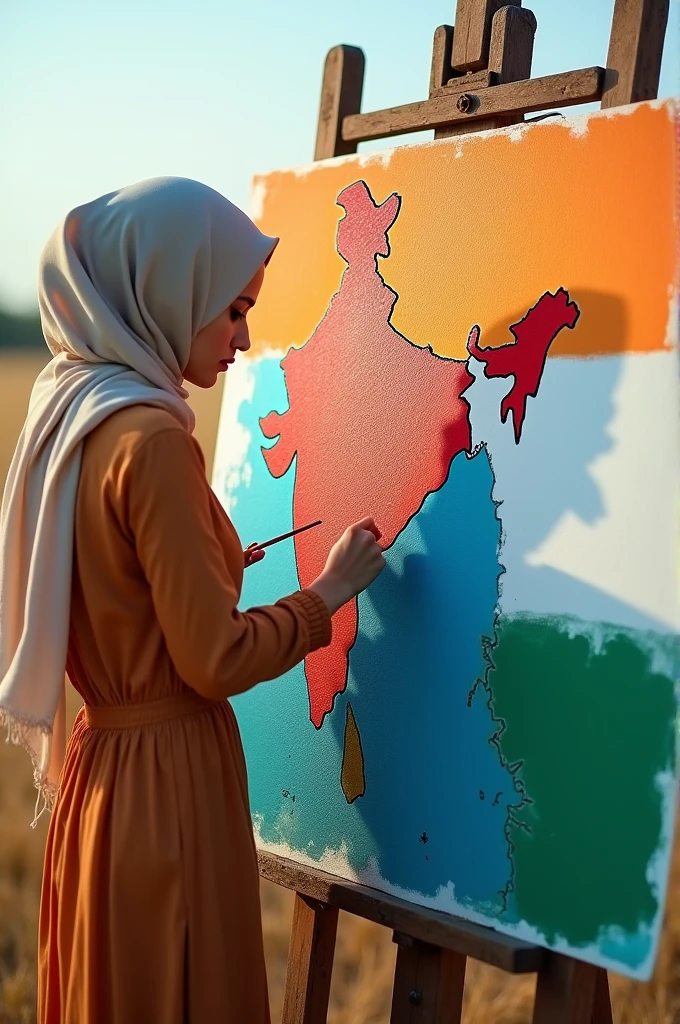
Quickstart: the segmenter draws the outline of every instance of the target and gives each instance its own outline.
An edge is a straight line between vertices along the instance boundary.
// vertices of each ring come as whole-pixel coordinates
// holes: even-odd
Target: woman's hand
[[[382,550],[378,543],[382,535],[373,518],[368,516],[348,528],[330,550],[325,566],[321,574],[310,586],[325,602],[331,615],[365,589],[379,574],[386,565]]]
[[[246,568],[262,560],[265,556],[266,552],[258,547],[257,543],[253,542],[247,547],[243,553],[244,555],[244,566]]]

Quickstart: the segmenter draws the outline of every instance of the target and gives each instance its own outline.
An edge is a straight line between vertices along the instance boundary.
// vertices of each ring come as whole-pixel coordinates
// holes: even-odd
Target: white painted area
[[[574,115],[564,120],[568,124],[569,132],[572,138],[577,139],[586,137],[588,133],[590,120],[593,116],[592,112],[591,114],[586,114]],[[603,111],[596,112],[604,117],[611,116],[611,112],[617,108],[605,108]]]
[[[520,142],[528,130],[531,130],[531,123],[522,122],[521,123],[514,125],[508,127],[505,131],[509,139],[513,142]]]
[[[228,514],[234,510],[238,499],[234,493],[239,486],[249,486],[252,478],[252,467],[246,459],[252,436],[239,420],[240,405],[245,402],[252,402],[258,362],[275,358],[279,360],[285,355],[287,348],[270,344],[265,346],[260,354],[253,358],[239,357],[228,371],[223,394],[219,419],[213,468],[212,488]]]
[[[262,218],[264,210],[264,204],[267,194],[267,180],[261,177],[254,180],[251,190],[250,199],[250,215],[253,220],[258,221]]]
[[[358,872],[350,863],[348,844],[344,839],[336,850],[328,846],[317,858],[310,852],[294,848],[284,841],[276,843],[264,841],[261,836],[262,819],[255,815],[253,825],[256,842],[258,849],[293,860],[297,863],[316,868],[345,879],[385,892],[414,904],[451,913],[477,923],[494,927],[498,926],[497,919],[468,909],[455,900],[453,881],[440,888],[434,897],[429,896],[391,884],[382,877],[376,859],[371,857],[366,868]]]
[[[399,147],[392,147],[381,151],[358,154],[358,166],[362,168],[368,165],[374,165],[379,164],[384,170],[389,167],[393,154]]]
[[[255,816],[253,824],[256,844],[258,849],[328,873],[344,880],[348,880],[388,894],[412,904],[444,912],[487,927],[530,943],[540,945],[638,980],[647,980],[652,976],[660,932],[660,920],[663,914],[663,901],[653,925],[639,930],[639,936],[650,940],[650,950],[645,961],[636,968],[625,966],[621,961],[602,956],[601,947],[608,938],[621,942],[632,939],[616,927],[602,928],[597,943],[575,949],[562,939],[549,943],[544,934],[524,921],[517,924],[506,924],[498,917],[473,911],[456,900],[453,881],[439,888],[433,897],[391,884],[381,876],[377,862],[372,858],[365,869],[358,871],[350,864],[348,844],[344,839],[337,849],[327,847],[318,858],[306,851],[297,849],[284,842],[275,843],[264,841],[261,835],[262,819]],[[667,868],[670,844],[665,841],[659,861]],[[666,880],[659,867],[660,894],[665,892]]]
[[[230,367],[223,394],[217,437],[213,469],[212,487],[227,513],[231,513],[237,501],[234,492],[241,485],[249,486],[252,475],[252,468],[246,458],[252,435],[239,422],[239,410],[242,403],[252,401],[255,383],[255,371],[252,360],[239,359]]]
[[[473,444],[486,443],[495,476],[494,498],[498,501],[504,536],[501,560],[507,571],[501,578],[500,610],[507,613],[524,611],[569,615],[641,629],[680,631],[677,570],[680,448],[678,366],[676,350],[590,359],[548,359],[537,398],[529,398],[520,445],[515,444],[511,421],[500,424],[499,404],[514,380],[484,378],[482,364],[471,358],[469,367],[476,380],[465,395],[471,406]]]

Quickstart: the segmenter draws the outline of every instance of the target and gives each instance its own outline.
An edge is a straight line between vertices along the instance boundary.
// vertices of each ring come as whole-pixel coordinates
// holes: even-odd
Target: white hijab
[[[195,421],[181,383],[195,334],[229,306],[274,250],[277,240],[263,235],[244,213],[211,188],[186,178],[155,178],[101,197],[71,211],[53,232],[40,258],[39,303],[44,335],[53,358],[37,378],[31,395],[27,417],[8,473],[0,514],[0,721],[8,727],[8,739],[26,747],[33,759],[35,783],[46,807],[53,803],[64,755],[64,679],[68,643],[75,507],[84,437],[107,417],[124,406],[140,403],[168,408],[191,433]]]

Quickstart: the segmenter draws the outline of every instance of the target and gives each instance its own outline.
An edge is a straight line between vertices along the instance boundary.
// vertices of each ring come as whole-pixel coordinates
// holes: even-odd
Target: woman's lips
[[[229,365],[233,364],[234,360],[233,358],[229,359],[224,359],[220,361],[220,365],[224,370],[228,370]]]

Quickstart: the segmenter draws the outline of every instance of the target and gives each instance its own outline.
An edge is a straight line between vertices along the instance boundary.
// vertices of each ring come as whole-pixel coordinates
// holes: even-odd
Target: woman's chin
[[[192,376],[185,376],[185,382],[197,388],[205,390],[209,389],[215,386],[220,375],[218,371],[210,372],[208,371],[201,374],[192,374]]]

